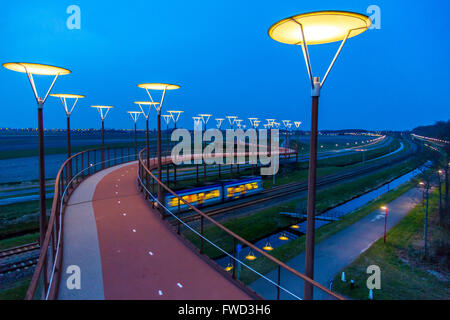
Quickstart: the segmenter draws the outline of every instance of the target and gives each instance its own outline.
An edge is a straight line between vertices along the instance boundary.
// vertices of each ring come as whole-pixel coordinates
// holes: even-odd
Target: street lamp
[[[296,163],[298,163],[299,146],[299,128],[302,123],[301,121],[294,121],[294,124],[296,128],[296,137],[297,141],[296,154]]]
[[[142,113],[142,111],[128,111],[134,123],[134,142],[135,156],[135,160],[137,160],[137,122],[139,117]]]
[[[136,85],[141,88],[145,89],[151,101],[154,102],[149,90],[155,90],[162,91],[161,99],[158,105],[154,105],[156,109],[157,113],[158,140],[157,145],[158,170],[158,177],[162,182],[162,172],[161,149],[161,111],[166,91],[171,90],[179,89],[181,87],[178,85],[162,83],[144,83]],[[161,185],[162,184],[158,184],[158,200],[162,205],[164,202],[164,198],[163,189]],[[164,212],[161,211],[161,215]],[[162,211],[163,209],[161,206]]]
[[[386,235],[387,223],[388,207],[386,206],[381,206],[381,209],[385,211],[385,217],[384,232],[384,243],[386,243]]]
[[[237,118],[237,116],[226,116],[226,118],[228,119],[230,126],[230,128],[233,132],[234,130],[234,124]],[[232,160],[230,166],[230,179],[234,178],[233,177],[233,171],[234,153],[234,139],[233,137],[233,142],[232,149],[233,147],[232,154]]]
[[[146,120],[146,156],[147,166],[149,169],[150,153],[149,132],[149,116],[151,109],[152,105],[153,106],[159,105],[159,102],[147,101],[137,101],[133,103],[140,105],[139,106]]]
[[[86,97],[84,95],[70,94],[49,94],[50,96],[60,98],[61,103],[65,111],[67,118],[67,158],[69,159],[71,156],[71,144],[70,123],[70,116],[78,100],[78,99]],[[72,176],[72,161],[70,161],[68,165],[68,178],[70,179]],[[73,106],[68,106],[67,103],[67,99],[75,99],[72,105]]]
[[[70,70],[64,68],[48,65],[32,63],[13,62],[11,63],[4,63],[3,66],[8,69],[17,72],[26,73],[38,105],[38,129],[39,151],[39,169],[40,191],[40,244],[43,245],[47,226],[46,213],[45,184],[45,170],[44,147],[43,109],[44,104],[53,87],[55,82],[59,75],[71,74]],[[40,97],[34,82],[33,75],[43,75],[54,76],[53,80],[44,98]]]
[[[308,188],[307,230],[306,239],[305,272],[306,276],[313,279],[314,273],[314,232],[316,181],[317,147],[318,102],[320,91],[347,39],[360,34],[367,30],[371,24],[370,18],[364,15],[352,12],[338,11],[320,11],[297,15],[282,20],[271,26],[268,32],[270,37],[279,42],[288,44],[301,45],[302,50],[306,65],[311,86],[312,106],[309,171]],[[308,44],[311,45],[328,43],[342,41],[335,55],[322,80],[320,82],[320,77],[314,77],[311,67],[308,49]],[[305,299],[313,299],[313,287],[309,282],[305,282],[304,293]]]
[[[199,114],[199,115],[201,118],[204,125],[204,131],[205,133],[207,128],[207,124],[211,116],[211,114]],[[204,182],[206,182],[206,163],[203,159],[204,167]],[[205,148],[205,142],[203,141],[203,148]],[[205,139],[201,139],[203,140]]]
[[[178,129],[177,128],[177,123],[181,114],[182,113],[185,111],[173,110],[168,110],[168,111],[172,116],[172,118],[174,122],[174,130]],[[174,188],[176,188],[177,174],[177,172],[176,165],[173,166],[174,174]]]
[[[101,133],[102,137],[102,149],[101,156],[102,168],[103,170],[105,166],[104,161],[105,161],[104,154],[104,121],[106,118],[106,117],[110,110],[111,108],[112,110],[113,106],[105,106],[99,105],[95,105],[90,107],[96,108],[100,116],[102,123],[102,129]]]
[[[221,130],[221,126],[224,120],[224,118],[215,118],[216,122],[216,126],[218,130]],[[219,161],[218,167],[218,171],[219,179],[221,179],[221,164]],[[222,156],[222,162],[223,160],[223,145],[222,148],[222,153],[221,158]]]
[[[170,120],[173,118],[171,113],[163,115],[162,116],[163,118],[166,123],[166,159],[168,159],[169,149],[169,126]],[[169,185],[170,178],[169,175],[169,162],[167,162],[166,169],[166,173],[167,185]]]
[[[195,147],[194,152],[194,162],[196,165],[196,182],[198,185],[199,181],[199,165],[196,160],[196,154],[198,157],[197,151]],[[199,129],[200,124],[202,120],[201,121],[201,117],[200,117],[195,116],[191,118],[194,120],[194,134],[195,136],[195,131],[198,131]],[[196,146],[196,144],[194,141],[194,146]]]

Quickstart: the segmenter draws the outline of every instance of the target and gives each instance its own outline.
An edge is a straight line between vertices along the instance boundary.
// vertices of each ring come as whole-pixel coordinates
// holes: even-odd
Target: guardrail
[[[204,255],[208,258],[215,255],[214,253],[220,253],[229,257],[231,262],[224,270],[231,272],[231,277],[235,280],[239,280],[239,275],[244,276],[243,267],[249,273],[250,278],[259,279],[264,279],[267,283],[275,288],[277,299],[280,299],[281,291],[290,298],[297,299],[301,299],[299,295],[286,288],[281,285],[281,270],[285,270],[300,279],[309,283],[318,289],[324,292],[333,299],[344,300],[343,297],[331,291],[326,287],[311,279],[277,259],[225,227],[221,224],[198,209],[178,195],[159,179],[151,170],[157,169],[156,161],[151,161],[148,167],[144,156],[145,149],[139,153],[138,180],[141,191],[150,202],[153,208],[157,208],[160,212],[162,220],[167,214],[176,219],[176,231],[179,236],[182,227],[186,229],[190,238],[197,242],[199,249],[199,253]],[[255,258],[253,251],[261,255],[274,265],[277,270],[276,279],[271,279],[267,276],[256,270],[248,264],[240,259],[237,251],[238,245],[247,247]],[[232,244],[232,251],[231,253],[220,244],[215,243],[209,239],[204,229],[205,221],[216,227],[220,230],[222,237],[228,238]],[[182,204],[187,206],[201,216],[199,230],[183,221],[180,208]],[[159,188],[178,199],[178,210],[174,213],[170,209],[166,208],[163,202],[159,201],[157,194]],[[164,161],[166,165],[171,160],[165,157]],[[249,253],[247,260],[252,259]]]
[[[61,268],[63,244],[63,228],[64,210],[71,194],[77,186],[87,177],[105,168],[131,161],[135,161],[136,155],[134,151],[134,147],[120,147],[116,148],[99,148],[86,150],[75,154],[66,160],[61,167],[56,177],[53,201],[43,244],[41,244],[41,250],[38,262],[25,297],[26,300],[37,299],[54,299],[57,295],[60,277],[62,272]],[[100,161],[103,157],[104,161]]]

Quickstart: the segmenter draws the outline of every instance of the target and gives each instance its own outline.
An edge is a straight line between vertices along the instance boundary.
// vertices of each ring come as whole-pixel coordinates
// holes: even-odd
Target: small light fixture
[[[285,233],[283,233],[280,237],[279,235],[279,239],[285,241],[289,240],[289,239]]]
[[[256,259],[256,256],[254,255],[252,250],[250,250],[248,254],[245,258],[246,259],[250,261],[252,261]]]
[[[233,266],[230,262],[225,269],[225,271],[229,272],[230,271],[233,269]]]
[[[264,245],[263,250],[270,251],[272,251],[274,249],[271,245],[270,242],[267,242],[265,246]]]
[[[301,228],[297,225],[292,225],[291,228],[294,229],[298,229]]]

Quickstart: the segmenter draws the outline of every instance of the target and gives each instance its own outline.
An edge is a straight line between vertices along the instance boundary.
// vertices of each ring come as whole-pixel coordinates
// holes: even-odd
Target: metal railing
[[[144,155],[145,149],[139,153],[138,180],[141,191],[151,203],[152,207],[158,209],[163,220],[168,215],[176,219],[175,230],[179,236],[184,231],[183,236],[195,244],[201,254],[209,259],[213,259],[218,256],[227,256],[230,260],[230,264],[225,268],[221,267],[227,271],[229,276],[236,280],[240,280],[244,282],[253,282],[259,279],[263,279],[267,283],[275,288],[273,294],[279,300],[282,292],[287,297],[291,299],[301,299],[298,293],[292,291],[281,285],[281,271],[284,270],[290,273],[299,279],[309,283],[326,294],[333,299],[344,300],[344,298],[289,266],[243,238],[227,228],[206,214],[178,195],[165,184],[151,171],[157,169],[157,161],[151,161],[148,167]],[[276,274],[271,280],[270,276],[263,274],[268,272],[259,272],[249,263],[245,262],[240,259],[238,249],[240,247],[246,247],[248,252],[257,253],[266,259],[268,263],[273,264]],[[196,227],[184,222],[180,207],[185,204],[192,210],[200,215],[200,223]],[[171,195],[177,199],[178,206],[177,210],[172,211],[166,207],[164,202],[157,198],[158,188],[162,188],[165,193]],[[209,235],[205,229],[205,222],[217,228],[216,230],[220,233],[221,243],[215,242],[209,239]],[[171,160],[167,157],[163,159],[163,164],[169,164]],[[224,241],[225,237],[229,240]]]
[[[55,299],[57,295],[61,273],[63,242],[63,230],[64,210],[67,205],[70,196],[77,186],[87,177],[103,169],[126,162],[135,161],[136,155],[134,151],[134,147],[123,147],[113,148],[105,147],[104,149],[100,148],[86,150],[75,154],[66,160],[61,167],[56,177],[54,195],[49,219],[48,219],[44,242],[41,246],[40,256],[25,297],[26,300],[37,299]],[[100,161],[103,157],[104,161]]]

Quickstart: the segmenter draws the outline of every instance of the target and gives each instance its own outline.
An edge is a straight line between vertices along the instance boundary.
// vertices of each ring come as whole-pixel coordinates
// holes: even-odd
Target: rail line
[[[38,242],[33,242],[27,244],[15,247],[0,251],[0,259],[16,255],[35,250],[39,250],[40,246]]]
[[[307,181],[303,182],[295,182],[265,190],[257,195],[260,198],[258,198],[224,207],[205,211],[205,214],[209,216],[214,216],[228,212],[233,210],[240,209],[275,199],[280,198],[307,190]],[[320,187],[353,178],[379,169],[385,167],[386,163],[392,164],[401,162],[408,158],[412,154],[410,153],[398,157],[360,168],[329,175],[322,177],[317,180],[317,186]],[[200,214],[190,214],[181,219],[185,222],[191,222],[201,218]]]

